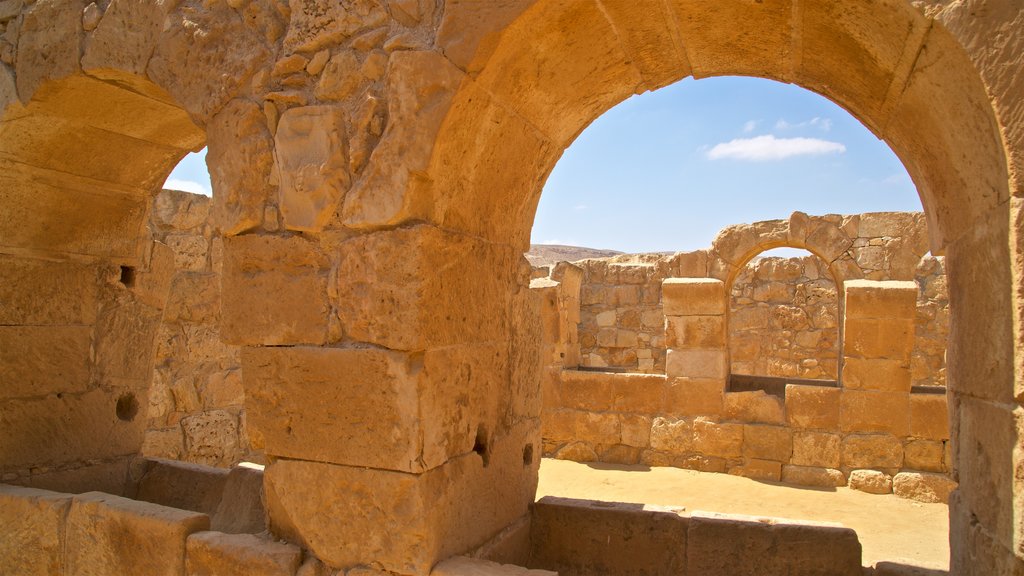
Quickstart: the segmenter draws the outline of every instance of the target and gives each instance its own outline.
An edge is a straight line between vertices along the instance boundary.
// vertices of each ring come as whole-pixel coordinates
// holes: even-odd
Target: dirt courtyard
[[[863,547],[863,565],[868,566],[884,561],[947,571],[949,565],[948,508],[945,504],[925,504],[888,495],[873,495],[846,488],[826,489],[801,487],[758,481],[740,477],[663,467],[627,466],[598,463],[585,464],[544,458],[541,465],[537,497],[550,496],[683,507],[688,511],[699,510],[749,515],[836,522],[855,530]]]

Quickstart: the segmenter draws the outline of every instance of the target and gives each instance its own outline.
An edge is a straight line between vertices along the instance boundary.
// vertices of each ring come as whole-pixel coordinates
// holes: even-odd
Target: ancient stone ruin
[[[661,280],[665,386],[696,402],[717,402],[713,388],[734,370],[724,340],[733,284],[755,250],[786,244],[807,248],[832,268],[838,308],[837,389],[793,383],[779,393],[722,390],[721,416],[674,413],[631,393],[615,417],[651,417],[647,450],[687,465],[697,453],[711,465],[751,475],[811,467],[882,485],[859,469],[900,477],[910,453],[934,464],[941,433],[936,397],[947,400],[948,446],[940,461],[957,487],[950,496],[951,574],[1024,574],[1024,477],[1021,473],[1020,420],[1024,364],[1022,219],[1024,144],[1023,6],[1012,0],[985,2],[668,0],[657,2],[534,0],[0,0],[0,574],[522,574],[529,569],[602,574],[862,574],[858,537],[846,528],[534,498],[552,396],[540,390],[605,385],[551,377],[550,330],[579,323],[540,312],[552,302],[530,287],[532,270],[523,257],[543,182],[566,146],[598,115],[630,96],[692,76],[749,75],[796,84],[836,101],[888,143],[906,166],[922,198],[928,251],[944,258],[949,321],[944,376],[931,343],[916,337],[923,304],[919,278],[938,278],[938,263],[908,257],[892,280],[851,271],[878,271],[874,235],[800,218],[739,234],[730,249]],[[214,190],[208,223],[184,200],[159,199],[158,188],[179,159],[205,146]],[[586,362],[633,365],[617,304],[614,325],[599,326]],[[651,373],[608,381],[654,391],[661,363],[653,345],[633,347],[636,367]],[[829,379],[829,357],[812,366],[771,353],[780,369],[760,376],[797,378]],[[794,462],[797,447],[809,433],[839,444],[839,461]],[[833,401],[840,405],[838,425],[791,420],[801,399],[814,419]],[[212,467],[263,454],[265,469]],[[908,409],[881,421],[876,412],[898,396]],[[749,444],[746,427],[773,430],[772,442]],[[874,467],[878,437],[886,437],[893,459]],[[564,366],[585,365],[572,348],[559,351]],[[602,457],[610,440],[577,438]],[[843,405],[865,407],[858,421],[843,420]],[[681,449],[714,440],[725,453]],[[191,459],[195,464],[146,458],[146,452]],[[758,355],[736,370],[759,376]],[[946,395],[915,392],[945,380]],[[552,277],[560,293],[577,278]],[[615,346],[597,337],[614,326]],[[794,441],[788,462],[776,448]]]

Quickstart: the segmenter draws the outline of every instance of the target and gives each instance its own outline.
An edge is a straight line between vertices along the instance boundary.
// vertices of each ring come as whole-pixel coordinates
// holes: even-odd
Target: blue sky
[[[921,210],[915,187],[897,157],[849,113],[822,97],[798,87],[761,79],[728,77],[698,80],[688,79],[652,93],[634,96],[601,116],[566,150],[547,181],[538,208],[532,235],[533,243],[566,244],[633,252],[696,250],[707,246],[721,228],[730,224],[786,217],[796,209],[812,214]],[[167,186],[210,194],[204,152],[188,156],[170,176]]]

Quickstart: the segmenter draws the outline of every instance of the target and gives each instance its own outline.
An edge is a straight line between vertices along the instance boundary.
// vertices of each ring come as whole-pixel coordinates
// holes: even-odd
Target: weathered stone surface
[[[948,503],[950,495],[957,486],[956,482],[949,479],[947,475],[923,472],[900,472],[893,477],[892,482],[893,493],[900,497],[923,502],[935,502]]]
[[[913,348],[914,324],[913,319],[898,319],[854,318],[847,317],[844,323],[844,352],[847,356],[865,358],[885,358],[898,360],[904,363],[909,363]]]
[[[840,434],[824,432],[796,431],[793,435],[793,451],[791,461],[794,465],[832,468],[838,468],[840,464]]]
[[[300,565],[302,554],[301,549],[293,545],[265,539],[249,534],[226,534],[219,532],[205,531],[192,534],[187,539],[187,554],[186,565],[189,576],[293,576]]]
[[[855,390],[843,390],[840,405],[840,429],[844,432],[873,432],[888,433],[897,436],[906,436],[909,430],[909,395],[905,393]]]
[[[346,225],[358,228],[372,228],[394,224],[423,215],[426,208],[418,197],[417,174],[426,170],[431,157],[431,146],[451,105],[454,92],[463,80],[463,73],[439,54],[422,51],[399,51],[391,55],[387,68],[388,123],[360,179],[346,197],[342,214]]]
[[[28,101],[44,81],[51,77],[58,78],[67,76],[79,70],[79,45],[81,38],[80,15],[84,7],[83,0],[74,0],[70,3],[46,0],[32,4],[24,13],[19,35],[17,58],[15,69],[18,91],[22,101]]]
[[[638,571],[653,573],[667,570],[676,573],[685,570],[688,519],[668,509],[648,505],[596,502],[547,496],[541,499],[532,507],[532,565],[561,573],[592,573],[611,574]]]
[[[851,471],[849,477],[849,487],[860,491],[875,494],[887,494],[892,493],[893,485],[893,478],[887,474],[879,471],[873,470],[860,469]]]
[[[350,184],[346,139],[347,130],[342,108],[330,106],[308,106],[289,109],[281,115],[275,136],[274,152],[280,180],[280,209],[286,229],[306,232],[316,232],[322,229],[334,214]]]
[[[775,461],[751,458],[745,464],[728,469],[729,474],[736,475],[757,480],[771,481],[776,482],[780,480],[781,476],[781,462]]]
[[[785,407],[787,422],[792,426],[800,428],[827,430],[837,430],[839,425],[841,390],[836,388],[795,385],[790,384],[786,386],[785,399]]]
[[[325,4],[316,0],[290,0],[288,4],[292,15],[284,41],[285,49],[290,52],[312,52],[338,43],[357,34],[362,31],[383,25],[387,20],[388,14],[380,3],[369,0],[346,0],[342,2]]]
[[[727,303],[727,297],[724,284],[720,280],[701,278],[671,278],[664,281],[662,285],[663,305],[666,316],[722,315],[726,313]]]
[[[23,487],[0,485],[0,521],[5,526],[3,535],[0,539],[0,572],[7,574],[16,574],[28,576],[43,576],[64,573],[65,519],[71,504],[71,495]]]
[[[950,416],[945,395],[923,394],[911,394],[909,402],[910,416],[910,436],[918,438],[937,440],[945,440],[949,438],[949,422]]]
[[[340,248],[341,258],[338,268],[338,313],[345,335],[354,340],[373,343],[397,350],[411,350],[469,342],[496,341],[508,332],[508,287],[512,283],[513,263],[518,261],[508,247],[483,242],[478,239],[450,233],[431,226],[417,226],[367,234],[342,243]],[[458,306],[458,313],[451,313],[451,305],[474,301],[475,307]],[[403,304],[397,309],[393,306],[398,302]]]
[[[490,445],[488,466],[474,453],[453,459],[440,467],[420,475],[281,459],[269,465],[266,472],[266,495],[272,531],[310,550],[331,566],[349,566],[359,563],[376,563],[385,570],[410,573],[425,573],[440,559],[481,544],[490,536],[524,515],[534,498],[539,458],[524,466],[523,447],[525,443],[539,444],[539,431],[535,423],[520,426],[507,436],[493,440]],[[307,497],[310,490],[324,497],[316,499]],[[493,504],[486,507],[478,506],[481,498]]]
[[[669,378],[666,393],[666,410],[668,414],[679,416],[700,416],[717,417],[722,414],[724,403],[724,381],[716,379]]]
[[[693,423],[693,450],[709,456],[715,456],[727,458],[737,457],[742,454],[743,436],[743,426],[739,424],[720,424],[698,417]]]
[[[655,451],[675,455],[682,455],[690,452],[694,449],[693,442],[693,427],[691,423],[685,420],[672,421],[661,417],[655,417],[650,430],[650,448]]]
[[[65,392],[83,392],[89,384],[90,374],[90,353],[92,328],[83,326],[0,326],[0,399],[36,397]]]
[[[909,364],[901,360],[887,359],[882,358],[870,359],[847,357],[844,362],[843,373],[843,384],[845,388],[851,389],[898,392],[909,393],[911,385],[911,373]]]
[[[848,435],[843,438],[841,446],[841,461],[843,466],[847,468],[900,468],[903,463],[903,450],[902,445],[898,439],[889,435],[878,434],[880,435]]]
[[[191,460],[211,466],[225,466],[237,461],[240,450],[238,431],[238,420],[235,415],[225,410],[213,410],[184,418],[181,422],[185,440],[185,449]]]
[[[232,296],[223,300],[221,334],[224,341],[235,344],[317,344],[326,342],[330,309],[327,291],[328,263],[313,243],[298,236],[286,237],[246,235],[225,239],[225,262],[221,288]]]
[[[724,379],[728,373],[727,355],[725,350],[679,349],[669,349],[666,354],[666,375],[670,377],[682,377],[700,379]]]
[[[666,316],[666,348],[720,348],[726,345],[725,317],[720,315],[712,316]]]
[[[235,534],[259,534],[267,529],[263,496],[263,467],[246,463],[233,467],[228,473],[217,508],[211,519],[211,529],[220,532]]]
[[[185,573],[186,539],[191,533],[209,529],[209,517],[205,515],[127,499],[97,492],[91,492],[74,497],[67,519],[66,538],[67,570],[72,573],[119,574],[146,574],[176,576]]]
[[[856,318],[913,318],[917,302],[918,287],[914,282],[902,281],[889,281],[849,280],[844,283],[845,300],[847,317]],[[900,236],[903,230],[896,230],[894,234],[885,234],[889,236]],[[862,228],[865,221],[870,221],[870,216],[861,219]],[[868,235],[862,231],[861,235]]]
[[[943,442],[927,440],[910,440],[904,446],[904,468],[916,470],[935,472],[942,472],[946,471],[945,454],[945,447]]]
[[[791,430],[783,426],[753,425],[745,425],[743,435],[744,439],[743,450],[743,455],[748,458],[753,458],[783,462],[789,462],[794,451],[794,436]]]
[[[0,325],[86,325],[94,322],[97,306],[98,271],[94,268],[74,263],[61,263],[10,256],[0,256]]]
[[[257,228],[264,221],[264,203],[272,197],[271,174],[274,168],[274,143],[261,107],[255,103],[239,99],[231,101],[211,119],[207,131],[207,161],[213,193],[213,222],[223,235],[232,236]]]
[[[222,497],[229,473],[225,470],[181,462],[154,459],[145,463],[145,471],[139,482],[134,498],[141,501],[184,510],[188,510],[212,516],[216,510]]]
[[[773,424],[785,422],[785,417],[783,401],[775,396],[767,394],[762,390],[746,392],[729,392],[725,394],[724,411],[723,411],[725,419],[743,422],[752,422]]]
[[[558,450],[554,457],[560,460],[567,460],[577,462],[595,462],[599,460],[597,453],[591,445],[585,442],[577,441],[568,444]]]
[[[806,523],[732,515],[711,514],[695,512],[690,516],[687,544],[687,574],[752,574],[771,573],[794,574],[824,574],[850,576],[862,575],[860,544],[853,530],[834,525]]]
[[[826,488],[847,486],[847,478],[840,470],[828,468],[792,465],[783,465],[781,477],[782,482],[803,486],[825,487]]]

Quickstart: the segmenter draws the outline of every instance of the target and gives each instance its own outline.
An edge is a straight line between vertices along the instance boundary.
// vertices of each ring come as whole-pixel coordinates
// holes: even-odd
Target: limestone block
[[[131,489],[129,474],[132,455],[128,455],[106,461],[82,466],[70,467],[34,474],[28,477],[27,482],[28,487],[72,494],[76,494],[91,490],[96,490],[114,494],[122,494]]]
[[[842,376],[843,388],[851,389],[885,391],[909,393],[911,385],[911,374],[910,365],[902,360],[888,359],[866,359],[851,357],[847,357],[844,361]]]
[[[543,435],[545,440],[551,440],[558,443],[571,441],[576,439],[575,425],[576,421],[576,415],[574,411],[558,410],[546,410],[542,414],[542,423]]]
[[[838,468],[840,464],[840,445],[841,437],[837,434],[824,432],[798,431],[793,434],[793,452],[791,462],[796,465],[830,468]]]
[[[420,350],[431,347],[470,342],[497,341],[507,337],[510,319],[508,302],[515,266],[522,259],[511,247],[488,243],[476,238],[455,234],[427,225],[409,227],[367,234],[341,243],[338,273],[338,312],[344,332],[350,339],[373,343],[397,350]],[[396,308],[394,302],[401,302],[402,306]]]
[[[179,460],[183,457],[184,439],[180,426],[174,426],[169,428],[157,429],[151,428],[146,431],[144,441],[140,453],[143,457]]]
[[[902,445],[898,439],[890,435],[880,434],[873,434],[869,435],[848,435],[843,438],[841,446],[841,461],[843,466],[847,468],[900,468],[903,463],[903,450]]]
[[[532,540],[532,565],[565,574],[683,573],[685,569],[688,519],[669,509],[648,505],[596,502],[546,496],[533,505],[531,522]]]
[[[678,468],[713,473],[726,473],[727,469],[727,459],[714,456],[706,456],[698,454],[690,454],[673,458],[671,465]]]
[[[652,415],[663,414],[665,410],[666,378],[662,375],[642,375],[624,374],[622,375],[615,375],[612,382],[614,398],[611,408],[617,411],[629,413]]]
[[[209,528],[209,517],[202,514],[127,499],[98,492],[88,492],[74,497],[67,519],[66,546],[67,572],[77,574],[143,574],[177,576],[185,573],[186,540],[189,535]]]
[[[123,419],[118,416],[118,402],[123,398],[122,404],[127,407],[135,397],[133,391],[121,388],[111,390],[95,389],[79,394],[64,393],[59,397],[55,395],[29,400],[14,400],[0,401],[0,412],[5,415],[0,421],[0,436],[6,440],[0,444],[0,461],[11,467],[44,465],[72,461],[101,460],[137,453],[142,444],[146,423],[145,418],[122,411]]]
[[[769,574],[861,576],[861,547],[854,530],[833,524],[804,522],[734,515],[712,514],[697,511],[691,513],[687,538],[687,574]]]
[[[263,499],[263,467],[246,463],[231,468],[227,476],[220,501],[211,519],[211,529],[219,532],[245,534],[259,534],[267,529]]]
[[[785,393],[786,411],[787,422],[794,427],[801,428],[827,430],[837,430],[839,425],[841,389],[835,388],[787,384]]]
[[[917,297],[917,283],[910,281],[887,281],[849,280],[844,282],[845,298],[845,313],[847,318],[908,319],[913,319],[916,311]]]
[[[292,15],[284,40],[284,47],[287,52],[314,52],[322,48],[331,46],[362,31],[378,27],[387,22],[388,14],[380,3],[369,0],[349,0],[342,3],[323,3],[316,0],[290,0],[289,5]]]
[[[666,316],[666,347],[675,349],[698,348],[712,349],[725,347],[726,343],[725,316],[721,315],[714,315],[710,316]]]
[[[595,448],[598,455],[598,461],[602,462],[626,465],[638,464],[642,450],[639,448],[622,444],[608,445],[600,445]]]
[[[604,411],[609,411],[613,407],[615,397],[612,377],[606,373],[571,370],[563,370],[560,374],[560,390],[562,407],[581,410]]]
[[[650,444],[650,439],[653,422],[652,418],[648,416],[629,414],[620,414],[619,419],[620,437],[622,444],[639,448],[647,448]]]
[[[229,474],[226,470],[182,462],[155,459],[145,462],[146,469],[138,483],[135,499],[141,501],[184,510],[188,510],[212,516],[220,502]]]
[[[70,3],[45,0],[31,4],[24,12],[19,34],[17,57],[15,65],[18,92],[22,102],[28,102],[40,86],[49,78],[61,78],[71,75],[79,70],[80,46],[82,32],[80,20],[84,4],[83,0],[74,0]]]
[[[933,472],[945,472],[945,467],[944,457],[945,449],[944,443],[940,441],[922,440],[909,440],[904,447],[904,467],[914,470],[919,470]]]
[[[675,458],[673,455],[653,450],[642,450],[640,457],[640,464],[653,467],[667,467],[672,466]]]
[[[342,215],[345,224],[350,227],[371,229],[425,216],[425,199],[418,198],[422,191],[417,189],[418,175],[427,171],[438,133],[452,105],[452,97],[464,79],[464,74],[440,54],[430,51],[397,51],[389,57],[387,72],[387,125],[362,174],[345,198]]]
[[[702,418],[697,418],[693,423],[693,450],[706,455],[727,458],[739,457],[742,453],[743,437],[743,426],[739,424],[716,423]]]
[[[221,291],[232,296],[223,300],[222,309],[221,337],[227,343],[265,345],[310,343],[319,344],[326,341],[330,308],[327,292],[328,263],[313,243],[299,236],[286,237],[245,235],[224,239],[225,259]]]
[[[187,538],[187,555],[186,564],[189,576],[294,576],[301,562],[302,550],[293,545],[265,539],[251,534],[225,534],[220,532],[206,531],[192,534]]]
[[[464,556],[457,556],[441,562],[435,566],[431,572],[431,576],[557,576],[557,573],[544,570],[532,570],[517,566],[493,562],[481,559],[471,558]]]
[[[239,17],[227,3],[217,3],[203,10],[189,11],[177,10],[159,22],[161,34],[147,68],[147,76],[168,93],[200,123],[205,123],[219,110],[249,85],[254,73],[272,59],[268,43],[257,27],[250,25],[250,21]]]
[[[694,451],[693,425],[684,419],[675,421],[656,416],[650,429],[650,448],[655,451],[666,454],[675,455],[682,455]]]
[[[175,268],[179,270],[194,272],[203,271],[207,268],[207,259],[209,252],[209,245],[206,238],[199,234],[187,233],[172,233],[165,236],[164,242],[173,251]]]
[[[210,273],[193,273],[177,273],[170,283],[169,292],[166,296],[167,300],[164,310],[162,321],[175,323],[180,322],[211,323],[219,319],[221,306],[220,293],[220,279],[218,275]]]
[[[422,471],[421,454],[422,429],[419,414],[421,385],[406,354],[381,350],[367,349],[297,348],[244,348],[242,354],[242,365],[250,422],[263,436],[266,452],[272,455],[314,461],[408,471]],[[345,438],[345,442],[322,442],[324,437]]]
[[[743,465],[730,468],[728,474],[759,480],[778,482],[781,477],[781,463],[776,461],[751,458]]]
[[[230,412],[223,410],[212,410],[187,417],[180,422],[184,434],[186,455],[189,460],[210,466],[225,466],[237,462],[241,456],[241,450],[237,417]]]
[[[896,359],[908,365],[913,347],[914,323],[913,318],[905,319],[847,318],[844,323],[844,355],[851,357]]]
[[[782,469],[781,481],[785,483],[803,486],[823,487],[827,488],[847,486],[847,478],[840,470],[829,468],[815,467],[792,465],[784,465]]]
[[[887,474],[874,470],[861,469],[851,471],[849,478],[849,487],[852,489],[873,494],[887,494],[892,493],[893,485],[893,478]]]
[[[71,503],[72,495],[16,486],[0,485],[0,523],[5,527],[0,540],[0,573],[30,576],[44,576],[64,573],[65,519]]]
[[[153,53],[169,8],[165,3],[140,3],[117,1],[111,3],[106,9],[97,27],[87,38],[81,64],[83,69],[98,77],[103,77],[103,72],[117,70],[145,77],[146,66]]]
[[[675,416],[699,416],[718,417],[723,413],[725,380],[717,379],[670,378],[666,392],[666,413]]]
[[[761,390],[746,392],[726,392],[724,399],[724,419],[742,422],[753,422],[775,424],[785,423],[784,401],[773,395],[767,394]]]
[[[754,425],[743,425],[743,455],[748,458],[752,458],[777,461],[785,463],[789,462],[794,450],[794,434],[789,428],[782,426]]]
[[[669,23],[672,17],[666,8],[662,10],[654,10],[652,14],[630,9],[629,4],[609,3],[605,8],[605,12],[620,37],[626,52],[638,67],[648,89],[654,90],[691,74],[687,60],[679,44],[671,40],[676,33],[675,26]],[[665,46],[676,49],[665,55]]]
[[[0,326],[0,399],[22,398],[67,392],[83,392],[89,384],[92,329],[87,326]]]
[[[213,192],[213,223],[225,236],[233,236],[256,228],[264,221],[264,205],[272,197],[271,174],[274,169],[274,141],[268,128],[262,108],[255,103],[239,99],[230,102],[212,118],[207,131],[207,161]]]
[[[554,456],[557,459],[578,462],[597,462],[599,458],[595,450],[590,444],[580,441],[572,442],[559,449]]]
[[[491,441],[487,466],[476,452],[456,458],[422,475],[283,459],[274,461],[266,468],[265,487],[272,532],[304,547],[332,567],[374,563],[386,571],[410,574],[426,574],[438,560],[475,547],[526,514],[535,494],[539,459],[524,464],[524,445],[539,446],[539,430],[535,422],[519,425],[508,435]],[[307,496],[312,492],[323,496],[313,499]]]
[[[210,409],[221,407],[240,406],[244,404],[244,392],[241,371],[237,369],[225,371],[219,371],[210,375],[200,391],[200,395],[205,408]]]
[[[845,432],[879,432],[892,434],[898,436],[906,436],[909,430],[909,394],[900,392],[891,392],[852,390],[843,390],[840,399],[840,429]]]
[[[275,136],[274,154],[280,179],[279,202],[285,228],[305,232],[319,232],[334,214],[350,183],[346,142],[346,128],[343,109],[333,106],[307,106],[289,109],[281,115]]]
[[[897,496],[922,502],[943,503],[948,503],[950,495],[958,485],[943,474],[920,472],[900,472],[893,477],[892,482],[893,493]]]
[[[666,354],[666,375],[670,377],[704,378],[723,379],[727,377],[728,371],[727,352],[721,349],[708,350],[694,349],[669,349]]]
[[[910,415],[910,436],[917,438],[936,440],[949,440],[949,411],[947,407],[947,399],[945,395],[922,394],[911,394],[909,403]]]
[[[723,281],[706,278],[670,278],[663,281],[662,288],[663,309],[666,316],[724,315],[726,310],[728,299]]]
[[[575,427],[577,439],[593,444],[616,444],[620,442],[621,436],[618,417],[613,413],[583,412],[575,412],[576,418]]]
[[[101,306],[96,319],[93,344],[94,366],[93,378],[99,378],[105,381],[123,381],[146,382],[152,377],[154,345],[160,321],[160,312],[133,300],[127,300],[114,304]]]
[[[0,256],[0,325],[89,325],[94,321],[97,307],[98,272],[94,267],[68,262],[55,262],[9,256]]]

